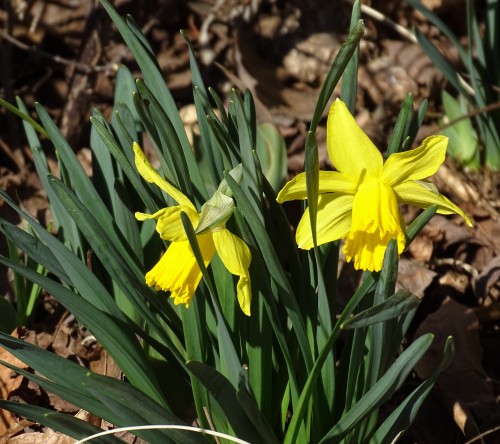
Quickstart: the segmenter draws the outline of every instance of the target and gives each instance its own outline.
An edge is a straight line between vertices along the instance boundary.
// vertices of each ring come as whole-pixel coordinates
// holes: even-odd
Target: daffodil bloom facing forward
[[[405,224],[397,205],[403,203],[423,208],[436,204],[440,214],[458,214],[465,218],[468,225],[472,225],[470,218],[458,207],[439,193],[433,184],[424,180],[435,173],[446,157],[447,138],[443,136],[432,136],[425,139],[419,148],[390,155],[384,163],[381,153],[357,124],[343,102],[337,98],[330,110],[327,123],[327,147],[330,160],[337,171],[320,171],[316,234],[318,245],[340,239],[345,239],[343,250],[348,262],[353,261],[356,269],[379,271],[382,266],[385,251],[390,240],[396,238],[399,255],[407,244],[404,232]],[[285,185],[278,195],[278,202],[307,198],[305,173],[301,173]],[[299,248],[312,249],[313,243],[309,212],[307,208],[297,228],[296,238]]]
[[[246,315],[250,315],[251,292],[249,270],[251,256],[248,246],[239,238],[226,229],[225,224],[232,212],[234,206],[233,199],[223,192],[228,189],[224,181],[212,198],[204,205],[200,214],[189,198],[160,176],[147,159],[138,144],[134,143],[133,147],[136,167],[141,176],[149,183],[154,183],[178,203],[178,205],[164,208],[153,214],[135,213],[136,218],[141,221],[154,218],[157,222],[156,229],[162,239],[172,242],[159,261],[145,276],[147,284],[159,290],[170,291],[175,304],[185,304],[188,308],[201,278],[202,274],[184,230],[181,218],[181,212],[186,213],[194,228],[205,266],[209,264],[216,251],[229,272],[240,277],[237,286],[237,296],[241,309]]]

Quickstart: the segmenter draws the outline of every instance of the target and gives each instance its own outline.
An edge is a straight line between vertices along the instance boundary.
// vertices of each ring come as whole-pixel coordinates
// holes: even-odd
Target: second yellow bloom
[[[206,212],[198,213],[192,202],[182,193],[161,177],[146,158],[138,144],[134,143],[135,164],[138,171],[147,182],[154,183],[179,204],[162,209],[153,214],[136,213],[136,218],[140,220],[155,219],[157,222],[156,229],[162,239],[172,242],[159,261],[145,276],[147,284],[159,290],[170,291],[175,304],[185,304],[188,308],[202,276],[201,272],[184,230],[181,218],[181,211],[188,216],[195,230],[205,266],[208,266],[216,251],[229,272],[239,277],[237,288],[237,296],[240,307],[246,315],[250,316],[251,292],[249,270],[251,254],[247,245],[225,227],[225,222],[230,216],[233,205],[232,199],[219,191],[206,205]]]

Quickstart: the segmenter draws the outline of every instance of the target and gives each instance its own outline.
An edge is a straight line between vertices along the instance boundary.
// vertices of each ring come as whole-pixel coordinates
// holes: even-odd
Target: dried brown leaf
[[[0,399],[9,399],[10,395],[19,388],[23,380],[23,377],[17,374],[7,367],[1,366],[0,369]],[[0,410],[0,435],[3,435],[11,426],[17,422],[14,414],[5,410]],[[0,347],[0,360],[4,361],[20,368],[27,369],[28,367],[21,361],[8,352],[4,348]],[[13,331],[12,336],[17,337],[17,331]]]
[[[398,272],[399,270],[397,281],[397,288],[404,288],[421,299],[423,298],[424,294],[436,276],[435,272],[430,270],[423,264],[415,261],[402,258],[399,263]]]
[[[443,372],[438,379],[438,385],[443,403],[449,407],[453,406],[457,400],[467,403],[472,402],[490,402],[494,397],[491,384],[488,380],[482,365],[482,349],[479,339],[478,331],[479,323],[472,309],[449,298],[445,298],[438,310],[428,315],[419,327],[416,333],[417,337],[429,332],[434,334],[435,338],[429,350],[414,369],[422,379],[429,377],[438,365],[442,357],[442,353],[445,341],[450,335],[454,338],[456,354],[452,362]]]

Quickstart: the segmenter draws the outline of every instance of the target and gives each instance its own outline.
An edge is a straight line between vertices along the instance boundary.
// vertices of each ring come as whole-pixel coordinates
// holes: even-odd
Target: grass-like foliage
[[[342,295],[343,306],[338,302],[337,275],[340,241],[329,242],[322,203],[336,194],[319,169],[315,131],[337,83],[343,75],[342,114],[352,125],[357,66],[356,49],[364,29],[356,2],[350,32],[332,65],[318,99],[306,143],[306,165],[301,198],[308,201],[309,251],[299,249],[277,194],[284,181],[283,141],[274,129],[258,127],[251,93],[232,92],[226,107],[214,90],[205,88],[189,41],[194,99],[200,132],[199,141],[191,147],[173,99],[147,42],[130,16],[123,20],[106,0],[100,0],[139,64],[144,79],[135,81],[125,66],[118,71],[114,109],[110,123],[94,110],[90,137],[94,172],[90,179],[42,105],[36,105],[40,125],[29,119],[21,99],[14,111],[24,119],[24,127],[39,176],[49,199],[55,236],[19,207],[3,190],[0,196],[26,221],[27,231],[1,220],[0,229],[11,244],[11,257],[0,257],[0,263],[12,269],[18,281],[34,283],[18,287],[27,295],[43,287],[90,331],[123,371],[124,382],[93,373],[81,366],[1,332],[0,344],[33,369],[34,373],[2,363],[49,391],[119,427],[185,424],[195,418],[200,426],[253,443],[387,443],[411,424],[421,403],[454,353],[451,339],[446,345],[441,365],[382,421],[378,410],[399,389],[432,342],[432,334],[419,337],[402,352],[400,348],[418,304],[418,298],[404,291],[395,292],[399,255],[436,211],[446,213],[459,211],[419,177],[440,163],[438,155],[428,164],[423,160],[427,149],[443,152],[441,138],[419,150],[405,151],[419,127],[423,112],[414,115],[411,97],[403,105],[384,163],[357,128],[352,130],[376,165],[371,172],[349,170],[339,184],[357,178],[349,196],[353,221],[345,235],[349,254],[364,255],[371,246],[377,249],[377,264],[371,268],[362,256],[356,266],[369,269],[354,295]],[[0,406],[80,440],[99,431],[96,427],[81,420],[38,407],[0,399]],[[213,437],[184,430],[139,428],[133,433],[151,443],[213,443]],[[400,192],[413,204],[428,208],[407,228],[400,220],[396,202]],[[39,136],[47,137],[56,149],[60,176],[50,173]],[[141,150],[146,133],[155,148],[157,170],[153,168]],[[374,185],[376,202],[360,212],[358,203]],[[394,221],[394,233],[384,229],[384,218],[369,224],[372,210]],[[378,234],[378,230],[391,235],[377,244],[373,237],[363,245],[363,234]],[[428,200],[412,201],[410,190],[418,185]],[[19,298],[17,308],[27,314],[32,295]],[[331,155],[340,175],[344,174],[346,158]],[[123,441],[110,435],[97,438],[93,442],[114,443]],[[340,131],[328,135],[337,145]],[[188,418],[186,414],[194,406],[196,414]]]
[[[409,4],[420,12],[445,35],[458,52],[465,71],[462,76],[428,38],[416,29],[416,36],[422,48],[458,94],[458,102],[447,96],[442,97],[446,116],[452,125],[444,133],[450,137],[450,155],[466,166],[475,169],[484,164],[496,171],[500,169],[500,113],[498,107],[500,100],[500,94],[497,86],[500,81],[500,66],[497,55],[500,29],[498,25],[500,18],[500,3],[495,0],[484,1],[485,12],[484,29],[480,29],[478,17],[472,0],[465,0],[465,13],[467,25],[467,42],[465,46],[457,35],[435,14],[427,8],[418,0],[406,0]],[[477,126],[480,144],[472,128],[472,120]],[[474,119],[470,120],[469,113]]]

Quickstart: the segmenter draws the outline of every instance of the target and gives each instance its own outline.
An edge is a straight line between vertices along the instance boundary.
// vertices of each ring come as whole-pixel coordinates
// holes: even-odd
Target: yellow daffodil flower
[[[229,218],[234,207],[233,199],[227,195],[227,185],[224,181],[211,199],[204,206],[199,214],[190,199],[160,176],[147,159],[138,144],[134,143],[133,147],[136,167],[141,176],[149,183],[154,183],[179,204],[178,205],[164,208],[153,214],[136,213],[135,217],[141,221],[154,218],[157,222],[156,229],[162,239],[172,242],[159,261],[145,276],[146,282],[149,286],[154,286],[157,290],[170,291],[175,304],[185,304],[188,308],[202,275],[185,232],[181,218],[181,211],[189,217],[195,231],[205,266],[209,264],[216,251],[229,272],[240,277],[237,286],[237,296],[241,310],[250,317],[251,291],[249,269],[251,254],[247,245],[239,238],[226,229],[225,224]]]
[[[330,110],[327,123],[327,146],[330,159],[337,171],[320,171],[316,234],[318,246],[334,240],[345,239],[343,250],[348,262],[354,260],[355,269],[379,271],[382,267],[385,250],[391,238],[397,240],[398,254],[402,253],[406,245],[405,224],[397,205],[403,203],[423,208],[436,204],[440,214],[458,214],[465,218],[468,225],[472,226],[472,221],[461,209],[439,193],[434,185],[423,180],[434,174],[445,159],[448,138],[441,136],[432,136],[425,139],[420,147],[404,152],[394,153],[384,162],[380,152],[358,125],[343,102],[337,98]],[[301,173],[285,185],[278,195],[278,202],[307,198],[305,173]],[[309,214],[307,208],[297,228],[296,237],[298,246],[303,249],[312,249],[313,243]]]

